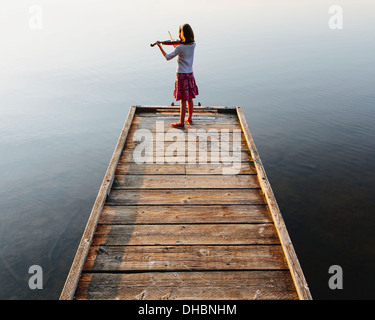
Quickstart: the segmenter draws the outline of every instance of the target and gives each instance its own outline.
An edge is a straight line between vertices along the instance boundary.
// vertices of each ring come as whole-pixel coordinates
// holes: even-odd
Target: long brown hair
[[[181,36],[182,43],[186,44],[193,43],[194,41],[194,33],[190,25],[189,24],[185,24],[179,27],[179,33]]]

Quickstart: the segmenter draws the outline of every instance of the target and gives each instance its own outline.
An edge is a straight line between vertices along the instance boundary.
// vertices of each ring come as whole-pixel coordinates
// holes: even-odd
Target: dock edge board
[[[99,218],[107,196],[111,189],[115,175],[115,171],[123,149],[136,109],[136,106],[131,106],[127,117],[112,156],[95,201],[78,248],[64,286],[60,296],[60,300],[72,300],[74,296],[79,280],[87,255],[89,251],[92,240]]]
[[[267,202],[275,225],[275,228],[277,232],[294,282],[298,295],[301,300],[313,300],[305,278],[301,267],[290,238],[283,218],[274,195],[273,191],[269,182],[258,152],[247,125],[245,117],[241,107],[236,107],[241,126],[251,153],[257,173],[258,179]]]

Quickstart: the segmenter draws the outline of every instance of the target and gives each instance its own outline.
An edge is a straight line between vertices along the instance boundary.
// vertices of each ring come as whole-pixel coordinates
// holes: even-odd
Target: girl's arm
[[[180,53],[179,47],[177,46],[174,51],[168,54],[166,53],[162,47],[161,43],[159,42],[157,42],[157,44],[164,57],[168,60],[171,60],[172,59]]]
[[[166,56],[166,53],[162,47],[163,46],[159,43],[161,42],[157,42],[157,44],[160,50],[164,57]]]

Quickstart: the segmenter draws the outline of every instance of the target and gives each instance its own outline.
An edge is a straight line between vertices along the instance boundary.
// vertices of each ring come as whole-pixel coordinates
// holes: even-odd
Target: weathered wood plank
[[[194,128],[194,123],[198,125],[202,125],[207,123],[238,124],[238,117],[232,115],[228,116],[208,115],[200,115],[198,116],[193,116],[193,126]],[[154,117],[143,117],[138,115],[133,119],[133,124],[145,123],[151,125],[156,124],[157,121],[164,121],[167,125],[169,121],[169,128],[173,128],[170,125],[171,122],[175,122],[175,120],[179,120],[180,115],[176,113],[175,115]],[[186,129],[176,129],[179,130],[187,130]]]
[[[172,111],[179,112],[180,110],[180,106],[181,105],[177,104],[175,106],[155,105],[138,105],[136,106],[137,110],[137,114],[145,112],[153,112]],[[228,113],[236,114],[236,106],[206,106],[194,105],[194,112],[207,112]]]
[[[160,119],[158,126],[156,121],[152,122],[153,121],[143,122],[139,119],[132,124],[131,131],[134,134],[135,131],[141,129],[147,129],[153,132],[162,132],[166,133],[170,130],[179,130],[187,133],[189,129],[198,131],[199,130],[204,130],[207,134],[214,130],[221,132],[221,130],[230,130],[231,133],[235,129],[240,129],[238,122],[231,121],[225,122],[215,122],[214,119],[201,119],[197,121],[190,125],[190,124],[185,123],[185,129],[176,129],[171,126],[171,123],[179,119]],[[164,123],[160,122],[163,121]]]
[[[154,134],[152,144],[153,149],[158,150],[158,149],[167,150],[174,148],[177,149],[188,148],[198,150],[202,149],[205,150],[230,150],[228,151],[237,150],[247,150],[247,144],[245,140],[237,141],[233,141],[233,139],[228,139],[228,142],[221,142],[220,138],[215,140],[210,140],[210,138],[203,140],[199,140],[196,136],[190,135],[192,141],[189,143],[187,135],[180,135],[184,139],[182,141],[172,140],[165,140],[161,139],[157,143],[156,138]],[[135,142],[132,137],[126,141],[126,150],[133,150],[138,146],[144,148],[145,144],[144,140],[140,139]],[[162,147],[159,146],[162,144]]]
[[[162,111],[160,110],[156,110],[158,111],[142,112],[138,112],[136,113],[136,117],[155,117],[159,118],[170,117],[175,117],[179,118],[180,116],[180,110],[166,110]],[[193,113],[193,120],[195,116],[196,118],[205,117],[214,117],[221,118],[236,119],[238,116],[234,113],[229,113],[214,111],[200,110]],[[187,117],[187,113],[186,111],[186,115]]]
[[[120,205],[145,205],[149,204],[162,205],[178,205],[197,204],[201,205],[214,204],[265,204],[264,199],[259,189],[219,189],[183,190],[179,189],[167,190],[162,190],[139,189],[135,190],[112,190],[107,199],[107,204]]]
[[[281,246],[279,245],[249,245],[247,246],[102,246],[92,246],[86,260],[84,271],[88,272],[139,271],[146,271],[211,270],[273,270],[288,269]]]
[[[158,133],[162,133],[167,134],[168,132],[172,133],[177,130],[180,132],[187,134],[192,134],[196,135],[201,134],[203,137],[203,133],[207,135],[208,139],[212,139],[209,137],[215,137],[215,135],[219,134],[219,138],[223,134],[228,134],[230,139],[228,140],[233,141],[233,134],[234,132],[236,137],[237,131],[241,129],[238,124],[228,124],[208,123],[204,125],[196,124],[192,124],[190,125],[185,122],[186,130],[181,131],[181,130],[173,128],[170,121],[164,121],[164,125],[152,125],[140,123],[139,125],[133,123],[129,131],[128,140],[130,141],[134,140],[134,135],[138,130],[143,129],[147,129],[154,134]],[[246,139],[242,131],[241,134],[241,140],[246,140]]]
[[[185,166],[186,170],[185,174],[225,174],[227,171],[229,174],[231,167],[233,174],[256,174],[254,165],[252,161],[244,161],[237,164],[225,164],[221,162],[217,164],[213,163],[201,164],[198,163],[194,164],[186,164]]]
[[[175,175],[179,174],[184,175],[186,171],[185,169],[186,165],[184,164],[174,164],[174,165],[150,163],[123,162],[119,163],[116,169],[116,175],[141,175],[145,174],[148,175],[152,174],[159,175],[165,175],[170,174]]]
[[[168,299],[172,300],[177,299],[185,300],[196,299],[204,300],[257,299],[298,299],[291,276],[289,271],[216,271],[212,272],[177,272],[114,274],[99,274],[83,273],[75,299],[109,299],[132,300],[164,300]]]
[[[179,141],[172,142],[166,141],[159,143],[153,142],[147,143],[143,141],[136,141],[134,142],[129,142],[120,160],[122,162],[129,162],[133,161],[137,163],[156,163],[160,164],[167,163],[199,163],[203,164],[208,163],[230,165],[234,162],[238,162],[251,161],[251,156],[245,141],[232,143],[210,142],[210,141],[202,143],[198,142]]]
[[[166,223],[170,224],[201,223],[271,223],[272,219],[266,205],[219,205],[197,206],[186,205],[182,206],[149,206],[145,205],[135,206],[112,206],[104,205],[99,222],[101,224],[153,224]]]
[[[173,156],[163,153],[159,156],[156,151],[147,155],[143,152],[140,156],[136,154],[134,160],[134,150],[130,151],[127,150],[123,151],[121,156],[119,162],[128,162],[145,163],[174,164],[178,163],[182,164],[187,163],[195,164],[193,163],[208,164],[225,164],[230,165],[235,162],[243,162],[252,161],[249,151],[245,150],[241,150],[238,157],[237,154],[229,154],[229,156],[215,155],[211,155],[211,152],[206,152],[206,155],[199,152],[198,151],[194,154],[189,154],[188,150],[185,150],[184,154],[181,155],[174,152]]]
[[[256,175],[172,175],[156,175],[116,175],[112,190],[121,189],[132,189],[143,188],[164,189],[185,188],[189,189],[214,188],[220,189],[225,188],[225,189],[234,188],[259,188],[260,186]]]
[[[165,164],[147,163],[125,162],[119,162],[116,171],[116,175],[125,175],[129,174],[138,175],[144,174],[148,175],[152,174],[159,175],[166,175],[173,174],[171,175],[184,174],[188,175],[191,174],[221,174],[225,173],[224,168],[228,171],[233,168],[233,174],[256,174],[255,168],[253,162],[241,162],[239,166],[237,165],[233,166],[233,164],[227,165],[220,163],[216,164],[212,163],[200,164],[199,163],[193,164],[182,164],[178,163],[172,165],[167,163]]]
[[[278,244],[279,240],[275,231],[273,224],[218,224],[214,225],[206,224],[190,224],[178,225],[175,224],[171,225],[98,225],[93,240],[93,245],[214,245],[239,245],[256,244]]]
[[[194,105],[194,114],[206,113],[217,114],[236,114],[236,107],[234,106],[202,106]],[[178,104],[174,106],[137,106],[137,114],[152,113],[168,113],[172,112],[179,113],[180,111],[180,105]]]

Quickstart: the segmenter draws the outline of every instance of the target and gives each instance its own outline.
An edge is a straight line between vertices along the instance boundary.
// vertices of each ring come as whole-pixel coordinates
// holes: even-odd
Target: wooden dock
[[[118,299],[122,300],[195,299],[210,300],[233,299],[312,299],[311,295],[279,209],[242,111],[241,107],[194,107],[193,123],[182,129],[171,128],[170,123],[178,120],[180,107],[154,106],[132,106],[130,110],[98,194],[60,297],[61,300]]]

